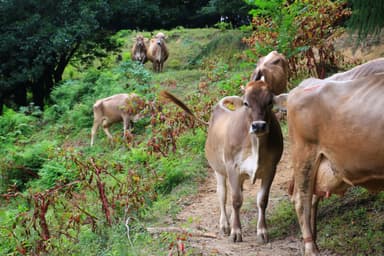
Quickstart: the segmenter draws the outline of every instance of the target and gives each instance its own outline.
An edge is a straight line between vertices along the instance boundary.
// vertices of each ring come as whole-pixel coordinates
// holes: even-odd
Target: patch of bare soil
[[[201,185],[199,193],[195,196],[190,198],[189,205],[178,214],[175,226],[184,227],[188,230],[197,230],[199,233],[190,237],[185,243],[188,248],[194,248],[196,255],[239,255],[246,256],[250,255],[269,256],[282,256],[301,255],[302,251],[302,244],[299,237],[287,237],[281,240],[275,240],[270,238],[270,243],[263,245],[258,245],[256,241],[256,225],[257,219],[256,196],[260,185],[258,180],[253,186],[249,181],[245,181],[244,192],[244,202],[241,211],[241,216],[243,235],[243,242],[239,243],[232,243],[227,236],[220,234],[219,229],[219,206],[216,194],[216,182],[213,171],[210,169],[210,173],[204,184]],[[278,166],[277,172],[271,188],[269,202],[267,210],[267,220],[276,205],[283,200],[289,200],[287,193],[288,183],[292,175],[292,169],[290,165],[290,159],[287,140],[283,156]],[[231,209],[230,200],[227,201],[227,211]],[[269,226],[274,224],[269,222]]]

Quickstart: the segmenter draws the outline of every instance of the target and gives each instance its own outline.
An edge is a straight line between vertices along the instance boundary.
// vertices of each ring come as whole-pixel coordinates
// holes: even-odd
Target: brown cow
[[[280,126],[272,110],[274,97],[265,81],[252,81],[247,84],[243,98],[236,96],[224,97],[214,108],[209,123],[208,133],[205,148],[205,154],[210,166],[214,169],[217,182],[217,190],[221,212],[220,219],[220,230],[229,235],[233,242],[242,242],[242,235],[240,219],[240,211],[243,201],[242,189],[244,181],[250,178],[253,184],[257,179],[261,179],[261,187],[257,197],[258,216],[257,231],[257,238],[260,243],[266,243],[268,239],[265,218],[265,211],[267,206],[270,188],[275,175],[276,167],[281,157],[283,149],[283,139]],[[227,196],[227,178],[231,187],[232,205],[232,222],[230,226],[225,207]]]
[[[135,42],[132,48],[131,53],[131,58],[133,61],[137,61],[143,64],[147,62],[147,48],[145,40],[149,40],[147,39],[146,39],[141,35],[137,35],[135,39]]]
[[[103,99],[97,100],[93,106],[94,120],[92,129],[91,134],[91,147],[94,143],[94,138],[96,134],[98,127],[102,124],[104,131],[110,140],[112,141],[113,138],[108,128],[114,123],[118,122],[123,121],[124,133],[124,137],[127,133],[127,129],[130,128],[130,121],[136,122],[141,116],[140,111],[144,109],[145,103],[137,94],[132,93],[130,94],[117,94]]]
[[[163,33],[159,32],[155,37],[150,40],[150,43],[147,52],[147,58],[152,62],[153,66],[153,70],[156,72],[162,72],[164,63],[168,58],[169,54],[165,41],[165,36]]]
[[[287,92],[288,71],[289,73],[288,63],[284,55],[281,54],[276,51],[272,51],[267,55],[260,58],[254,71],[251,76],[251,81],[256,81],[264,78],[266,82],[271,88],[272,93],[276,95]]]
[[[293,198],[304,241],[305,255],[320,255],[316,243],[316,217],[318,198],[328,196],[333,193],[343,194],[349,186],[361,186],[373,191],[379,191],[384,189],[384,145],[380,142],[384,136],[384,117],[382,113],[384,106],[384,73],[378,73],[359,78],[353,80],[341,81],[313,79],[307,79],[289,93],[287,101],[289,134],[292,142],[292,156],[294,172]],[[353,77],[350,73],[347,77]],[[315,193],[314,202],[312,197]]]

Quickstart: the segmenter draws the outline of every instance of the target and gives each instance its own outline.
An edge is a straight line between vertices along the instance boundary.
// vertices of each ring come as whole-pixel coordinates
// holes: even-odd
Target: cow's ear
[[[283,93],[281,94],[273,97],[275,98],[273,99],[275,107],[276,107],[280,110],[286,111],[287,109],[287,101],[288,93]]]

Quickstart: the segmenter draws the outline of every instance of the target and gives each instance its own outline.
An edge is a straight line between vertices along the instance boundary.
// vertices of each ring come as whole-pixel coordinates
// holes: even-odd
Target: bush
[[[255,48],[249,53],[254,56],[260,56],[268,54],[272,50],[277,50],[285,55],[289,60],[290,69],[293,75],[313,76],[323,78],[338,69],[344,62],[342,55],[335,50],[334,43],[335,39],[344,31],[339,25],[344,19],[350,15],[350,10],[346,8],[345,1],[313,0],[302,0],[287,4],[283,1],[279,0],[268,1],[258,0],[248,0],[247,2],[258,7],[252,11],[253,19],[252,24],[254,31],[252,35],[244,41],[250,46]]]

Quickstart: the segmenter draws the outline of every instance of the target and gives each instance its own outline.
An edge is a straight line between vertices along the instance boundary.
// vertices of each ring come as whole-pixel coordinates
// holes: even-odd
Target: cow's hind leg
[[[226,182],[226,178],[225,176],[220,174],[220,173],[215,172],[217,184],[217,192],[220,208],[220,220],[219,224],[220,226],[220,231],[227,235],[229,235],[230,230],[228,218],[226,210],[227,192]]]
[[[96,134],[98,128],[101,123],[101,121],[97,119],[95,119],[93,123],[92,129],[91,132],[91,146],[95,145],[94,144],[94,141]]]
[[[266,209],[268,202],[270,189],[274,176],[275,170],[272,170],[269,177],[264,177],[261,182],[261,186],[260,189],[257,194],[257,205],[258,211],[257,232],[257,243],[261,244],[269,242],[268,241],[268,236],[266,223],[265,216]]]
[[[113,143],[113,137],[109,130],[109,127],[110,125],[107,120],[103,120],[103,124],[102,122],[104,132],[105,132],[111,143]]]

